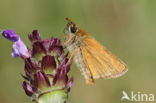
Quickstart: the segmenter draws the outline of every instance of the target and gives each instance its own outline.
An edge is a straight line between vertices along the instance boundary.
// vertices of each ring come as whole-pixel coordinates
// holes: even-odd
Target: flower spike
[[[8,39],[8,40],[13,42],[12,49],[12,56],[15,57],[20,57],[24,60],[25,66],[24,64],[24,69],[25,73],[21,75],[24,79],[24,81],[22,85],[25,92],[27,96],[29,96],[35,101],[38,103],[54,103],[52,102],[59,103],[65,103],[66,100],[68,96],[68,93],[73,84],[73,78],[69,78],[68,73],[70,70],[71,62],[64,53],[63,47],[60,40],[57,38],[53,38],[43,39],[40,37],[40,33],[36,30],[34,30],[30,35],[29,33],[28,37],[32,45],[32,50],[28,49],[27,47],[22,40],[19,35],[16,34],[16,32],[10,29],[6,29],[8,30],[4,30],[1,32],[4,38]],[[60,100],[56,99],[60,98]],[[54,97],[57,96],[57,98]]]

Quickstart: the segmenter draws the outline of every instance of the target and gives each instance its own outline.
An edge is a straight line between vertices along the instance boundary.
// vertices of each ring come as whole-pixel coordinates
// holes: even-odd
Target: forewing
[[[80,46],[82,54],[84,58],[85,62],[88,67],[89,71],[90,71],[92,76],[94,79],[101,78],[115,78],[121,76],[128,70],[126,64],[119,59],[115,56],[109,51],[101,45],[95,40],[91,37],[89,37],[85,38],[81,43]]]

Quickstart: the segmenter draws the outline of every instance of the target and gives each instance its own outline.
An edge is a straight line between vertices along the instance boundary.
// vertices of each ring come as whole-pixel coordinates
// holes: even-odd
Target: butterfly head
[[[65,34],[72,34],[70,35],[74,34],[73,35],[77,33],[79,29],[78,28],[76,24],[69,18],[66,18],[67,22],[68,22],[66,27],[65,30]]]

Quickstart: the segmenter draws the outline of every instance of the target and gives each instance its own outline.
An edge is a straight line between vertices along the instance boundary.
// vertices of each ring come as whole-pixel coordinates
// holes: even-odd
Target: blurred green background
[[[30,47],[30,44],[27,38],[27,34],[31,32],[34,29],[38,29],[42,34],[42,36],[46,38],[52,36],[59,37],[63,37],[63,30],[66,24],[65,17],[69,17],[73,18],[76,23],[82,28],[92,34],[99,42],[105,46],[116,55],[122,59],[128,66],[129,70],[125,75],[121,77],[116,79],[102,80],[97,80],[95,85],[91,86],[86,85],[84,80],[79,71],[73,64],[71,74],[75,77],[74,85],[70,93],[67,103],[128,103],[127,101],[122,102],[121,99],[123,90],[129,93],[132,91],[136,92],[147,93],[151,93],[156,95],[156,5],[156,0],[0,0],[0,28],[3,29],[10,28],[15,30]],[[19,73],[23,73],[23,61],[18,58],[15,59],[11,57],[11,47],[12,43],[0,37],[0,103],[31,103],[30,98],[26,96],[21,86],[23,80]]]

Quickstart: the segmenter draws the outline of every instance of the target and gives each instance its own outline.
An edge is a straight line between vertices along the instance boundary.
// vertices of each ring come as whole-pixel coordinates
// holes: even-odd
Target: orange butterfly
[[[85,78],[87,84],[90,84],[94,83],[94,79],[103,78],[115,78],[121,76],[127,72],[128,70],[126,64],[119,59],[115,56],[109,51],[100,44],[86,32],[80,28],[73,22],[68,18],[65,19],[69,22],[68,23],[65,29],[65,42],[64,44],[67,48],[72,58],[73,56],[74,58],[74,60],[77,65]]]

